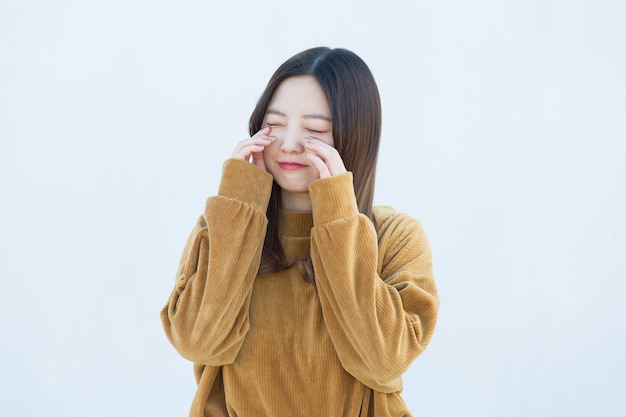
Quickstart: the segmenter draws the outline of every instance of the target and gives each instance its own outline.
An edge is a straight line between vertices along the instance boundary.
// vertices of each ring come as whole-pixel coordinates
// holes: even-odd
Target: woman
[[[372,207],[375,172],[381,128],[380,100],[375,82],[366,64],[355,53],[342,49],[314,48],[292,57],[276,70],[250,118],[250,138],[240,142],[224,165],[218,196],[210,197],[184,249],[174,290],[160,315],[168,338],[182,356],[193,361],[198,386],[190,416],[410,416],[401,395],[403,373],[428,344],[435,326],[439,303],[432,272],[430,247],[419,222],[388,207]]]

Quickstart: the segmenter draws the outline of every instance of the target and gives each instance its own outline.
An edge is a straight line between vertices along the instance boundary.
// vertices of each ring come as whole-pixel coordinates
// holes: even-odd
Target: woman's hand
[[[347,172],[344,164],[337,150],[329,144],[319,139],[305,138],[305,147],[307,151],[307,156],[313,165],[317,170],[321,179]]]
[[[263,154],[264,148],[272,143],[276,137],[268,136],[271,130],[271,127],[264,127],[252,137],[239,142],[234,151],[231,157],[242,159],[248,161],[252,158],[252,162],[261,169],[266,170]]]

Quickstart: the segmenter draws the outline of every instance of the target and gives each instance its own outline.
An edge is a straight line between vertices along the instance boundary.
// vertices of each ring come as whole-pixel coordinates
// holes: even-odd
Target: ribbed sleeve
[[[324,224],[336,219],[346,218],[359,213],[358,207],[352,186],[353,177],[351,171],[340,175],[330,177],[312,182],[309,186],[310,197],[312,202],[314,225]]]
[[[379,392],[389,393],[401,390],[401,376],[427,345],[435,327],[439,303],[432,273],[429,244],[419,223],[407,216],[397,214],[381,220],[378,233],[369,219],[357,210],[350,176],[344,174],[312,183],[310,187],[315,223],[311,236],[311,254],[325,323],[340,360],[345,369],[364,384]]]
[[[235,358],[249,328],[248,310],[252,285],[258,269],[267,223],[265,211],[271,191],[272,178],[270,174],[243,160],[230,159],[225,162],[218,195],[208,199],[203,213],[192,231],[184,250],[178,270],[175,287],[167,304],[161,312],[161,318],[167,337],[182,356],[195,362],[216,366],[231,363]]]
[[[270,196],[272,180],[271,174],[258,168],[252,164],[243,160],[231,158],[225,161],[223,168],[222,180],[219,187],[218,196],[228,198],[247,205],[253,209],[261,212],[265,215]]]

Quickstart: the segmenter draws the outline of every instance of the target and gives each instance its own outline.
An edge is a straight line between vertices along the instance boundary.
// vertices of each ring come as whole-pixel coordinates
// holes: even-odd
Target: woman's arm
[[[175,287],[166,305],[161,312],[161,318],[167,337],[182,356],[194,362],[217,366],[233,362],[249,328],[248,313],[252,284],[257,274],[267,225],[266,210],[272,188],[272,175],[243,159],[230,159],[225,162],[218,195],[208,199],[203,213],[193,230],[185,247],[176,277]]]
[[[313,207],[314,225],[311,242],[311,254],[325,322],[336,350],[345,369],[366,385],[380,392],[393,392],[401,389],[401,376],[417,356],[424,350],[431,338],[436,322],[439,302],[432,272],[430,247],[420,224],[410,217],[393,212],[380,219],[378,235],[370,219],[358,212],[352,184],[352,174],[346,173],[314,182],[309,186]]]

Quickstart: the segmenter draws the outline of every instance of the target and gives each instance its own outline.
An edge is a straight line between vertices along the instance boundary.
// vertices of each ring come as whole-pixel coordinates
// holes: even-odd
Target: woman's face
[[[273,136],[277,139],[263,151],[266,168],[272,175],[282,190],[283,207],[288,210],[307,211],[311,208],[308,186],[313,181],[319,178],[318,171],[310,164],[304,144],[304,139],[309,138],[322,141],[333,146],[331,113],[324,93],[316,79],[311,76],[294,76],[283,81],[276,90],[268,106],[264,120],[264,126],[269,126],[271,130],[268,136]]]

